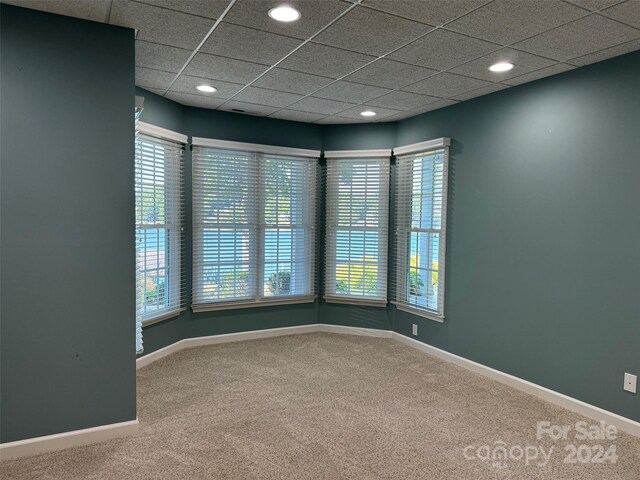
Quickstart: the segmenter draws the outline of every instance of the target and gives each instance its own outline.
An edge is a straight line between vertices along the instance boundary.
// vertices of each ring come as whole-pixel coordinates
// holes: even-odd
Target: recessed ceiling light
[[[489,70],[493,72],[505,72],[510,70],[514,68],[514,65],[508,62],[499,62],[495,64],[494,64],[489,67]]]
[[[273,19],[280,22],[292,22],[298,20],[301,16],[300,12],[294,8],[290,6],[286,5],[282,5],[269,10],[268,15]]]
[[[208,93],[212,93],[217,91],[216,88],[213,87],[209,85],[200,85],[196,87],[199,91]]]
[[[365,117],[371,117],[376,115],[376,112],[369,110],[364,110],[366,111],[362,111],[360,114]]]

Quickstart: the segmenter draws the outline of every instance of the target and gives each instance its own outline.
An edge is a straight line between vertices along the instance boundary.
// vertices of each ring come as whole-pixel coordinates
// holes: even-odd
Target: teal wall
[[[420,324],[418,340],[640,421],[639,397],[622,391],[622,372],[638,373],[640,362],[640,215],[639,161],[640,53],[634,53],[395,123],[319,126],[185,107],[138,88],[145,99],[144,121],[190,135],[313,149],[387,148],[442,136],[452,137],[449,213],[446,323],[440,324],[393,310],[324,304],[272,307],[194,314],[188,308],[181,316],[144,328],[145,354],[186,337],[322,322],[388,329],[409,335],[412,323]],[[9,441],[135,419],[134,312],[133,163],[134,40],[130,30],[1,5],[1,74],[1,289],[0,360],[1,442]],[[191,186],[190,150],[186,152],[186,186]],[[187,207],[187,243],[190,247],[191,217]],[[190,279],[191,252],[188,246],[185,268]],[[325,221],[319,204],[320,234]]]
[[[412,323],[419,324],[419,340],[622,415],[640,421],[640,396],[623,391],[623,372],[640,373],[640,51],[398,122],[398,145],[445,136],[452,137],[449,193],[445,324],[440,324],[396,311],[392,329],[410,336]]]
[[[640,90],[640,53],[634,53],[394,123],[318,126],[270,120],[185,107],[183,134],[326,150],[388,148],[444,136],[452,137],[448,216],[446,322],[441,324],[389,308],[385,309],[318,303],[310,310],[299,307],[247,310],[221,314],[185,314],[185,337],[316,322],[393,330],[410,336],[412,323],[419,324],[419,340],[636,420],[640,419],[639,398],[622,390],[623,372],[637,373],[640,362],[640,250],[636,245],[640,234],[640,189],[639,132]],[[319,234],[323,234],[324,214],[321,201]],[[321,259],[325,246],[319,242]]]
[[[134,322],[135,314],[135,275],[131,267],[135,261],[133,222],[134,88],[134,34],[131,30],[0,5],[0,83],[1,189],[0,360],[0,442],[6,442],[136,419]]]

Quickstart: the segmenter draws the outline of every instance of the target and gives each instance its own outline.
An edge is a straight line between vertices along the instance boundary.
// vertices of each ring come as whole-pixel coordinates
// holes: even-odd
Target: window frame
[[[202,244],[202,224],[194,213],[193,224],[193,295],[191,304],[192,312],[201,312],[281,305],[312,303],[317,297],[315,277],[316,267],[316,228],[317,206],[316,184],[318,175],[318,162],[321,151],[264,145],[194,137],[192,141],[193,149],[204,148],[225,151],[236,151],[252,154],[254,158],[257,187],[259,194],[252,206],[254,210],[251,215],[256,222],[248,227],[255,231],[250,237],[254,239],[249,268],[254,270],[251,276],[255,278],[251,297],[235,300],[209,301],[196,302],[196,293],[203,283],[201,268],[203,262],[195,257],[198,255],[204,255],[204,251],[195,247]],[[265,219],[266,184],[265,175],[266,162],[273,156],[287,157],[296,162],[307,162],[308,172],[302,172],[303,178],[311,177],[308,193],[309,204],[303,208],[308,208],[307,220],[303,225],[307,263],[306,263],[308,291],[298,294],[269,296],[264,293],[264,280],[266,264],[265,253],[266,231],[275,227],[266,224]],[[196,212],[196,192],[198,179],[194,168],[193,183],[193,211]],[[194,166],[197,161],[194,154]]]
[[[328,151],[324,154],[327,162],[326,199],[325,198],[326,214],[325,247],[324,301],[328,303],[337,303],[376,307],[386,307],[388,300],[388,277],[389,247],[388,243],[389,231],[390,168],[391,149],[386,149],[370,150]],[[377,227],[373,227],[366,225],[360,227],[354,226],[352,222],[347,225],[338,225],[339,219],[338,205],[340,201],[339,185],[331,176],[330,167],[337,166],[342,162],[348,163],[357,161],[374,163],[379,161],[380,169],[378,180],[379,195]],[[375,295],[342,294],[337,292],[336,284],[338,279],[337,271],[338,261],[338,230],[347,230],[351,232],[362,232],[363,236],[368,232],[378,232],[379,240],[377,266],[377,290]],[[367,263],[363,261],[363,273]],[[336,211],[332,212],[335,204]]]
[[[172,148],[180,149],[180,154],[169,158],[178,161],[172,162],[164,161],[165,178],[173,177],[174,181],[171,202],[175,205],[167,207],[167,197],[165,192],[165,215],[168,210],[171,217],[162,224],[150,224],[142,222],[136,215],[135,229],[136,233],[136,253],[138,250],[138,230],[164,230],[168,253],[164,257],[164,267],[166,278],[172,280],[169,284],[169,292],[165,295],[170,299],[167,307],[153,311],[143,313],[144,294],[139,301],[137,314],[143,327],[177,316],[185,309],[184,302],[184,189],[184,148],[188,140],[187,136],[170,130],[143,122],[138,122],[138,128],[136,142],[136,160],[135,175],[136,190],[139,186],[139,165],[142,161],[141,154],[141,142]],[[137,289],[140,273],[139,262],[136,254],[136,281]],[[139,199],[136,191],[136,206],[138,206]]]
[[[450,138],[444,137],[432,140],[395,148],[393,153],[396,157],[396,175],[394,200],[395,204],[395,287],[393,303],[397,309],[438,322],[443,323],[445,318],[446,263],[447,211]],[[417,228],[412,226],[412,206],[414,202],[413,189],[411,194],[402,196],[401,192],[411,189],[411,181],[408,175],[413,174],[414,160],[426,158],[429,153],[441,151],[443,155],[442,190],[441,206],[439,211],[440,217],[440,228]],[[411,268],[410,260],[411,234],[416,232],[429,234],[438,233],[438,277],[437,310],[428,308],[409,301],[410,291],[408,284]],[[411,159],[406,157],[413,155]]]

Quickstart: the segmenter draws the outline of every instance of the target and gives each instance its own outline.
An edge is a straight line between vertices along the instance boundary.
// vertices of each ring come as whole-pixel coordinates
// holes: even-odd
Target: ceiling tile
[[[558,60],[564,61],[633,40],[640,37],[640,31],[603,17],[597,14],[593,14],[589,16],[519,43],[515,45],[516,48]]]
[[[138,29],[137,39],[157,43],[189,49],[195,49],[199,44],[214,24],[213,20],[127,0],[114,0],[111,12],[110,23],[117,25]]]
[[[503,82],[510,85],[516,85],[535,80],[560,73],[570,70],[574,68],[570,65],[559,63],[557,64],[529,73],[506,80]]]
[[[457,100],[444,99],[437,102],[428,105],[416,111],[415,114],[419,114],[429,112],[459,103]]]
[[[532,1],[512,0],[497,0],[447,25],[448,29],[498,43],[507,45],[540,33],[587,14],[585,10],[559,0]]]
[[[317,97],[353,103],[362,103],[385,94],[391,90],[372,86],[359,84],[343,81],[338,81],[313,94]]]
[[[355,106],[350,109],[340,112],[339,116],[347,118],[357,119],[367,121],[375,121],[383,119],[399,113],[399,111],[380,107],[373,107]],[[365,119],[361,114],[362,110],[367,110],[369,109],[376,112],[376,117],[368,117]]]
[[[313,97],[306,97],[292,105],[288,108],[295,110],[328,115],[332,115],[345,110],[353,106],[353,104],[331,100]]]
[[[237,93],[244,85],[199,77],[189,76],[184,74],[179,76],[175,83],[171,86],[171,91],[176,92],[186,93],[194,95],[224,99],[228,99]],[[205,84],[215,87],[218,91],[211,93],[199,92],[196,87]]]
[[[504,85],[496,83],[468,92],[461,94],[455,96],[455,100],[463,101],[467,100],[499,91],[509,87],[508,85]]]
[[[160,96],[163,96],[165,92],[165,90],[163,89],[158,89],[150,87],[142,87],[140,88],[144,88],[144,90],[154,93]]]
[[[235,96],[232,100],[256,104],[283,108],[301,99],[302,95],[299,95],[260,88],[252,87],[247,87]]]
[[[366,103],[367,105],[390,108],[397,110],[414,110],[422,107],[430,103],[440,100],[440,97],[435,97],[400,91],[395,91]]]
[[[625,0],[566,0],[571,3],[593,11],[597,11],[611,6]]]
[[[220,80],[235,83],[248,84],[265,71],[268,67],[249,62],[217,56],[201,53],[197,53],[183,72],[188,75]]]
[[[221,23],[204,44],[200,50],[204,52],[263,64],[272,65],[281,59],[303,42],[301,40],[227,23]]]
[[[201,95],[195,95],[179,92],[170,91],[165,96],[170,99],[175,101],[183,105],[214,109],[220,106],[224,101],[223,99],[206,97]]]
[[[625,2],[604,10],[602,13],[607,16],[633,26],[640,28],[640,1],[636,0],[629,0]]]
[[[258,79],[253,85],[280,91],[302,94],[307,95],[312,93],[335,80],[334,79],[288,70],[278,68],[274,68],[269,71],[263,76]]]
[[[326,118],[327,115],[304,112],[297,111],[293,110],[284,109],[278,111],[274,113],[269,116],[271,118],[275,118],[294,121],[303,122],[314,122],[321,119]]]
[[[432,30],[431,26],[419,23],[370,9],[360,8],[355,8],[348,13],[314,38],[314,42],[377,56],[386,54],[399,47]]]
[[[182,12],[209,18],[216,19],[222,14],[228,5],[230,0],[151,0],[137,0],[138,2]]]
[[[135,85],[145,88],[151,88],[163,90],[167,89],[175,77],[174,73],[140,67],[136,67],[135,78]]]
[[[231,100],[225,103],[219,108],[220,110],[229,111],[237,113],[242,113],[251,115],[262,116],[266,116],[276,112],[279,108],[273,107],[253,104]]]
[[[568,63],[578,66],[581,66],[597,62],[638,50],[640,50],[640,39],[622,44],[579,57],[569,60]]]
[[[377,61],[357,71],[345,78],[347,80],[359,83],[378,86],[395,89],[400,88],[437,73],[438,71],[414,65],[407,64],[385,59],[378,59]]]
[[[328,76],[334,78],[339,78],[368,63],[375,59],[375,57],[318,44],[312,43],[309,42],[279,64],[280,67],[312,74],[323,76]]]
[[[409,64],[418,65],[439,70],[448,69],[488,53],[499,47],[494,44],[441,29],[438,29],[418,40],[390,55],[386,58],[402,61]]]
[[[283,35],[299,38],[306,39],[319,31],[352,5],[338,0],[290,0],[286,2],[301,12],[301,20],[290,23],[284,23],[275,21],[268,16],[268,10],[282,4],[282,0],[238,0],[225,17],[225,21]]]
[[[554,61],[534,55],[508,48],[504,48],[500,50],[450,70],[450,72],[494,82],[498,82],[536,70],[553,65]],[[490,66],[498,62],[509,62],[515,66],[512,70],[505,72],[493,72],[489,70]]]
[[[434,25],[440,26],[487,3],[488,0],[457,0],[453,1],[433,0],[397,0],[393,1],[385,0],[364,0],[363,5],[393,14],[416,21]]]
[[[368,121],[361,119],[363,118],[357,119],[347,118],[335,116],[329,116],[315,122],[313,123],[324,124],[350,124],[363,123]]]
[[[38,10],[56,14],[91,20],[101,22],[106,22],[111,2],[110,0],[95,0],[91,1],[81,0],[59,0],[55,1],[47,0],[2,0],[2,3],[14,5],[26,8]]]
[[[442,73],[428,78],[404,88],[403,90],[437,97],[444,97],[451,98],[478,88],[489,85],[489,82],[477,79],[446,73]]]
[[[182,49],[175,47],[168,46],[137,40],[135,41],[136,58],[136,65],[140,67],[146,67],[175,73],[179,72],[191,54],[191,50]]]

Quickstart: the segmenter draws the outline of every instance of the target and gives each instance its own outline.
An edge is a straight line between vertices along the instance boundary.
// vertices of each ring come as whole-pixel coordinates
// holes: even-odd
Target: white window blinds
[[[327,162],[326,195],[327,211],[325,273],[325,301],[355,303],[366,305],[385,306],[387,297],[388,204],[389,198],[389,158],[391,151],[376,151],[326,152]]]
[[[184,236],[183,231],[184,221],[183,206],[184,202],[183,173],[183,143],[187,141],[184,136],[140,122],[136,143],[135,183],[136,221],[136,267],[137,319],[139,324],[151,323],[178,314],[184,307],[183,249]]]
[[[315,297],[315,241],[317,152],[193,138],[193,310],[201,311],[278,303],[291,303],[313,301]]]
[[[447,191],[448,157],[449,139],[444,138],[394,149],[397,159],[396,206],[396,247],[394,296],[396,305],[399,309],[406,310],[440,321],[444,319],[445,260]]]

